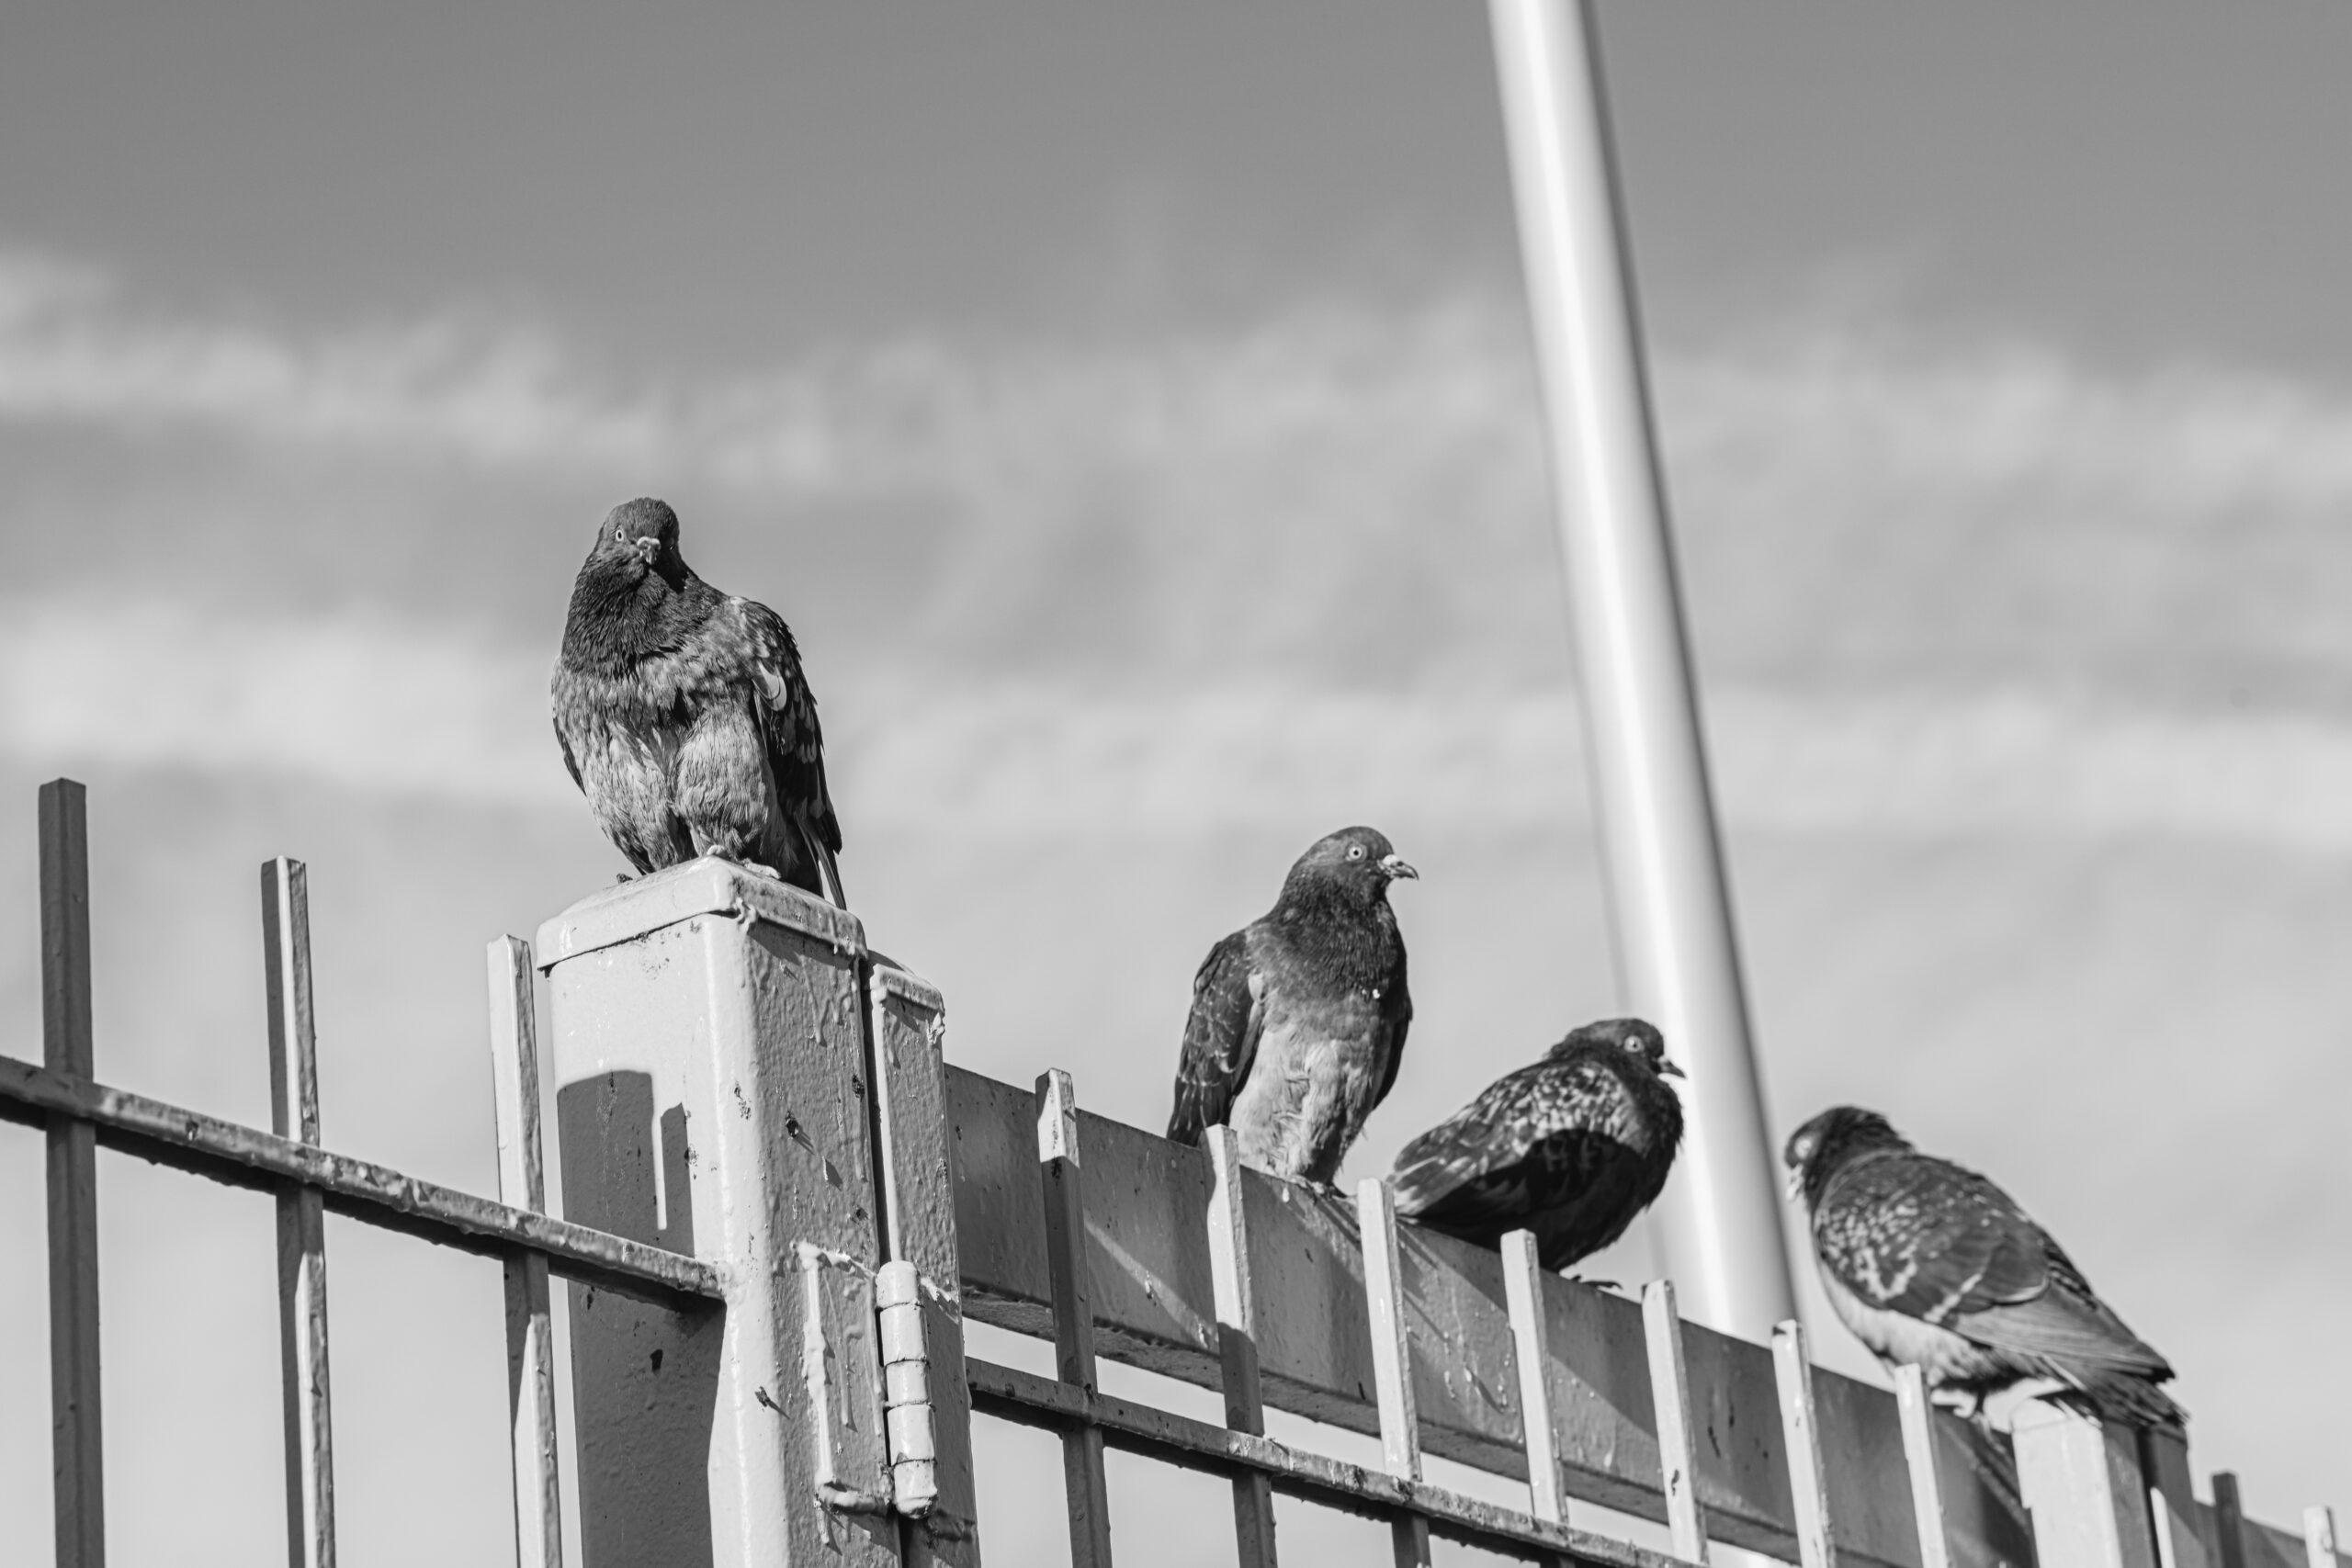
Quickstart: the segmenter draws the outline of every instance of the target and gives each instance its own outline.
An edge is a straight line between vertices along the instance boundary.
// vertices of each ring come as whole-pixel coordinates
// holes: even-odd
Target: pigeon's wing
[[[842,850],[842,840],[825,776],[822,736],[815,699],[803,672],[797,644],[786,623],[773,610],[753,601],[738,598],[729,601],[741,617],[750,652],[752,679],[757,694],[755,706],[780,808],[807,840],[829,890],[840,902],[838,872],[831,858]]]
[[[2031,1301],[2050,1288],[2051,1273],[2047,1238],[2007,1194],[1988,1179],[1951,1162],[1905,1153],[1868,1158],[1849,1166],[1834,1179],[1814,1217],[1814,1239],[1820,1260],[1866,1304],[1939,1325],[1947,1325],[1957,1315]]]
[[[1448,1120],[1415,1137],[1398,1153],[1390,1182],[1398,1213],[1419,1216],[1442,1208],[1464,1220],[1525,1213],[1532,1201],[1531,1154],[1554,1127],[1547,1098],[1540,1090],[1541,1065],[1504,1076]]]
[[[1957,1314],[1949,1325],[1967,1337],[2000,1349],[2045,1359],[2081,1379],[2109,1375],[2159,1381],[2171,1377],[2172,1370],[2160,1354],[2137,1337],[2097,1295],[2086,1278],[2045,1232],[2041,1236],[2048,1261],[2050,1288],[2029,1300],[1991,1305]]]
[[[1393,982],[1384,987],[1376,1048],[1378,1058],[1385,1063],[1381,1082],[1371,1104],[1375,1109],[1389,1094],[1399,1074],[1405,1041],[1413,1014],[1404,955],[1400,950],[1395,965]]]
[[[1174,1090],[1174,1103],[1167,1135],[1180,1144],[1197,1145],[1206,1127],[1227,1122],[1254,1061],[1263,1021],[1262,979],[1255,973],[1247,929],[1228,935],[1213,947],[1196,974]]]

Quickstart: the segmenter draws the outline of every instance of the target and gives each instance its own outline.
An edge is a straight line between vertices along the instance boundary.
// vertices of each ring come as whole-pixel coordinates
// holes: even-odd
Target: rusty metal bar
[[[1409,1483],[1421,1479],[1419,1425],[1411,1371],[1409,1339],[1393,1197],[1383,1179],[1366,1177],[1357,1187],[1357,1212],[1372,1336],[1373,1356],[1384,1459],[1389,1474]],[[1392,1519],[1394,1558],[1398,1568],[1429,1568],[1431,1559],[1428,1520],[1409,1512]]]
[[[1097,1392],[1091,1291],[1085,1252],[1085,1214],[1074,1089],[1070,1075],[1057,1068],[1040,1076],[1035,1086],[1039,1168],[1058,1375],[1062,1384],[1090,1395]],[[1109,1568],[1112,1562],[1103,1436],[1100,1428],[1088,1423],[1065,1430],[1062,1438],[1072,1568]]]
[[[1533,1233],[1520,1229],[1504,1235],[1501,1244],[1507,1313],[1510,1327],[1521,1402],[1521,1417],[1529,1480],[1531,1514],[1550,1525],[1566,1523],[1566,1499],[1562,1479],[1551,1368],[1553,1358],[1543,1286],[1548,1271],[1544,1269]],[[1565,1568],[1566,1559],[1551,1559],[1556,1568]]]
[[[1682,1325],[1673,1281],[1659,1279],[1645,1285],[1642,1299],[1645,1349],[1650,1374],[1664,1503],[1677,1557],[1702,1565],[1709,1562],[1705,1520],[1698,1496],[1698,1463]]]
[[[2220,1568],[2249,1568],[2246,1548],[2246,1522],[2243,1511],[2238,1478],[2234,1472],[2225,1471],[2213,1473],[2211,1478],[2213,1519]]]
[[[295,1185],[278,1192],[277,1209],[289,1568],[334,1568],[335,1548],[323,1206],[317,1190]],[[274,1134],[311,1147],[320,1143],[306,869],[301,863],[278,856],[260,868]]]
[[[1262,1472],[1277,1492],[1370,1517],[1388,1518],[1411,1511],[1442,1538],[1514,1555],[1563,1557],[1592,1568],[1677,1568],[1673,1559],[1616,1540],[1555,1524],[1422,1482],[1413,1482],[1252,1435],[1102,1394],[1087,1393],[1050,1379],[973,1358],[967,1363],[976,1410],[1006,1419],[1066,1431],[1079,1427],[1100,1431],[1110,1445],[1141,1456],[1215,1473]]]
[[[563,1568],[551,1292],[546,1258],[522,1250],[505,1258],[503,1278],[509,1376],[511,1447],[518,1568]],[[510,934],[489,943],[486,959],[501,1201],[536,1214],[547,1212],[540,1073],[536,1032],[535,977],[529,943]]]
[[[46,1121],[55,1554],[59,1568],[102,1568],[105,1558],[100,1336],[95,1136],[87,1122],[52,1114]],[[44,1057],[47,1072],[85,1083],[94,1071],[85,793],[78,782],[61,778],[40,786],[38,810]]]
[[[556,1274],[603,1289],[657,1299],[723,1300],[725,1274],[710,1263],[408,1177],[399,1171],[0,1055],[0,1118],[36,1125],[59,1116],[93,1126],[98,1145],[232,1185],[274,1191],[288,1181],[319,1190],[328,1212],[487,1257],[503,1258],[518,1247],[546,1256]]]
[[[1238,1139],[1228,1125],[1207,1128],[1204,1142],[1211,1165],[1212,1188],[1206,1212],[1223,1398],[1228,1428],[1257,1436],[1264,1433],[1262,1395],[1256,1344],[1258,1329],[1254,1280]],[[1275,1522],[1271,1484],[1262,1472],[1236,1476],[1232,1483],[1238,1561],[1241,1568],[1276,1568]]]

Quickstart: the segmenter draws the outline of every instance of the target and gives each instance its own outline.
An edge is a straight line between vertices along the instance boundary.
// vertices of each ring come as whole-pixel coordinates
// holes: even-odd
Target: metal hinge
[[[900,1261],[873,1270],[846,1256],[803,1242],[798,1249],[804,1281],[804,1367],[817,1438],[815,1488],[823,1505],[842,1512],[896,1513],[918,1520],[931,1516],[937,1501],[936,1449],[923,1321],[922,1282],[912,1263]]]

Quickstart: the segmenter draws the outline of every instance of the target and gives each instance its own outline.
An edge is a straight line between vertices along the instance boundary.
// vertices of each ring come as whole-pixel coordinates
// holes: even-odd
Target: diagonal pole
[[[1795,1307],[1683,623],[1609,132],[1591,0],[1490,0],[1490,13],[1551,457],[1621,990],[1629,1008],[1657,1023],[1689,1074],[1685,1152],[1658,1207],[1667,1268],[1690,1317],[1761,1342]]]

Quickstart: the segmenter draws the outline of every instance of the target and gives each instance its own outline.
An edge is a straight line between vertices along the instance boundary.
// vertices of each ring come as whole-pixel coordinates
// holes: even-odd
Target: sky
[[[1424,874],[1398,894],[1419,1012],[1403,1075],[1347,1172],[1366,1175],[1480,1082],[1615,1005],[1489,54],[1478,8],[1329,0],[1172,6],[381,7],[30,1],[9,13],[0,99],[0,1020],[36,1055],[32,789],[60,773],[91,784],[99,1072],[122,1087],[254,1122],[266,1117],[254,866],[280,852],[311,863],[325,1127],[334,1146],[477,1191],[494,1186],[479,951],[605,884],[619,865],[560,771],[543,701],[571,578],[605,509],[639,492],[673,502],[696,570],[792,621],[823,708],[851,895],[874,940],[943,985],[953,1060],[1017,1083],[1064,1066],[1090,1108],[1158,1125],[1193,966],[1324,830],[1375,821]],[[1651,3],[1604,6],[1604,38],[1693,637],[1774,1132],[1849,1100],[2004,1182],[2179,1371],[2199,1471],[2233,1468],[2264,1518],[2346,1496],[2340,1304],[2352,1284],[2340,1150],[2352,913],[2352,231],[2340,174],[2352,152],[2352,12],[2312,5],[2159,16]],[[243,1564],[281,1539],[268,1206],[110,1157],[102,1168],[110,1527],[119,1562]],[[350,1563],[509,1560],[496,1270],[338,1223],[330,1240],[339,1480]],[[40,1270],[1,1271],[0,1518],[41,1517],[48,1490]],[[40,1140],[0,1126],[0,1257],[40,1257]],[[1191,1493],[1138,1477],[1114,1517],[1177,1518]],[[1869,1370],[1806,1284],[1826,1362]],[[1006,1497],[1035,1482],[997,1433]],[[1005,1559],[1057,1561],[1051,1529]]]

